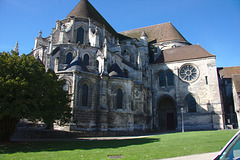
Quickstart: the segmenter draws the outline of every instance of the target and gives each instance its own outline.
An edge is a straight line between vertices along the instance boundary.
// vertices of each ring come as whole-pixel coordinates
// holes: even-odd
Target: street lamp
[[[184,131],[184,123],[183,112],[183,108],[181,108],[181,112],[182,120],[182,134]]]

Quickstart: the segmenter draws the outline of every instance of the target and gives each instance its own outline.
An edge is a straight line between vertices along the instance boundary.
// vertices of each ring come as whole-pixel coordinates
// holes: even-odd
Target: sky
[[[139,28],[162,23],[171,22],[176,28],[185,38],[185,39],[192,44],[199,44],[209,52],[212,54],[216,55],[216,61],[217,67],[221,67],[240,66],[240,0],[88,0],[109,23],[117,32],[119,32]],[[81,0],[0,0],[0,17],[1,21],[0,26],[0,52],[5,51],[11,51],[18,40],[20,54],[27,54],[31,52],[34,46],[35,38],[39,35],[39,31],[42,30],[42,37],[48,37],[56,24],[56,21],[64,19],[79,2]]]

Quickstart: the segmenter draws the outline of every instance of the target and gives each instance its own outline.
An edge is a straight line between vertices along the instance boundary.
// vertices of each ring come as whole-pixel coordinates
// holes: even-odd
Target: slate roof
[[[89,72],[89,71],[86,66],[83,62],[79,56],[78,56],[76,57],[72,60],[72,61],[65,69],[65,71],[80,71]]]
[[[124,73],[119,66],[115,63],[108,69],[109,76],[112,77],[125,77]]]
[[[73,16],[80,18],[88,18],[93,19],[101,24],[103,24],[105,27],[111,34],[116,35],[117,35],[117,33],[112,27],[102,16],[91,4],[88,0],[81,0],[69,14],[66,18]]]
[[[165,23],[159,24],[157,25],[149,26],[141,28],[131,30],[122,32],[119,33],[121,34],[128,37],[132,38],[136,38],[139,40],[143,32],[145,32],[148,37],[149,42],[156,40],[156,42],[173,41],[181,41],[189,43],[187,41],[170,22]]]
[[[232,76],[236,74],[240,74],[240,66],[236,66],[232,67],[226,67],[218,68],[218,71],[221,78],[232,78]]]
[[[240,74],[236,75],[233,75],[232,79],[234,83],[237,93],[240,93]]]
[[[177,61],[193,59],[203,58],[210,57],[214,57],[216,56],[211,54],[199,45],[189,45],[189,46],[173,48],[171,49],[164,50],[160,55],[153,63],[153,64],[160,63],[172,62]]]

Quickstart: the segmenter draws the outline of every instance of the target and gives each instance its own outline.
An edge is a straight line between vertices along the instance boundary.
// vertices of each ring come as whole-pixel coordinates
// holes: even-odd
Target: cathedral
[[[174,26],[171,22],[125,31],[118,34],[112,27],[90,3],[88,0],[81,0],[73,10],[62,20],[57,20],[56,25],[49,37],[43,38],[40,31],[39,36],[35,40],[35,45],[31,55],[41,60],[47,69],[51,69],[65,82],[63,89],[69,92],[72,96],[71,106],[73,115],[71,123],[67,125],[68,129],[74,131],[140,131],[163,130],[172,130],[181,131],[183,125],[186,130],[224,129],[224,119],[219,86],[217,70],[215,60],[216,56],[207,51],[199,45],[194,45],[187,41]]]

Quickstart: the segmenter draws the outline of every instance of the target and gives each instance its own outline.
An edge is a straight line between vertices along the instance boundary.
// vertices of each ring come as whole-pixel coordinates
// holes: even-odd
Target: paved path
[[[215,157],[219,152],[213,152],[209,153],[200,154],[185,156],[172,158],[164,159],[160,159],[163,160],[213,160]]]

